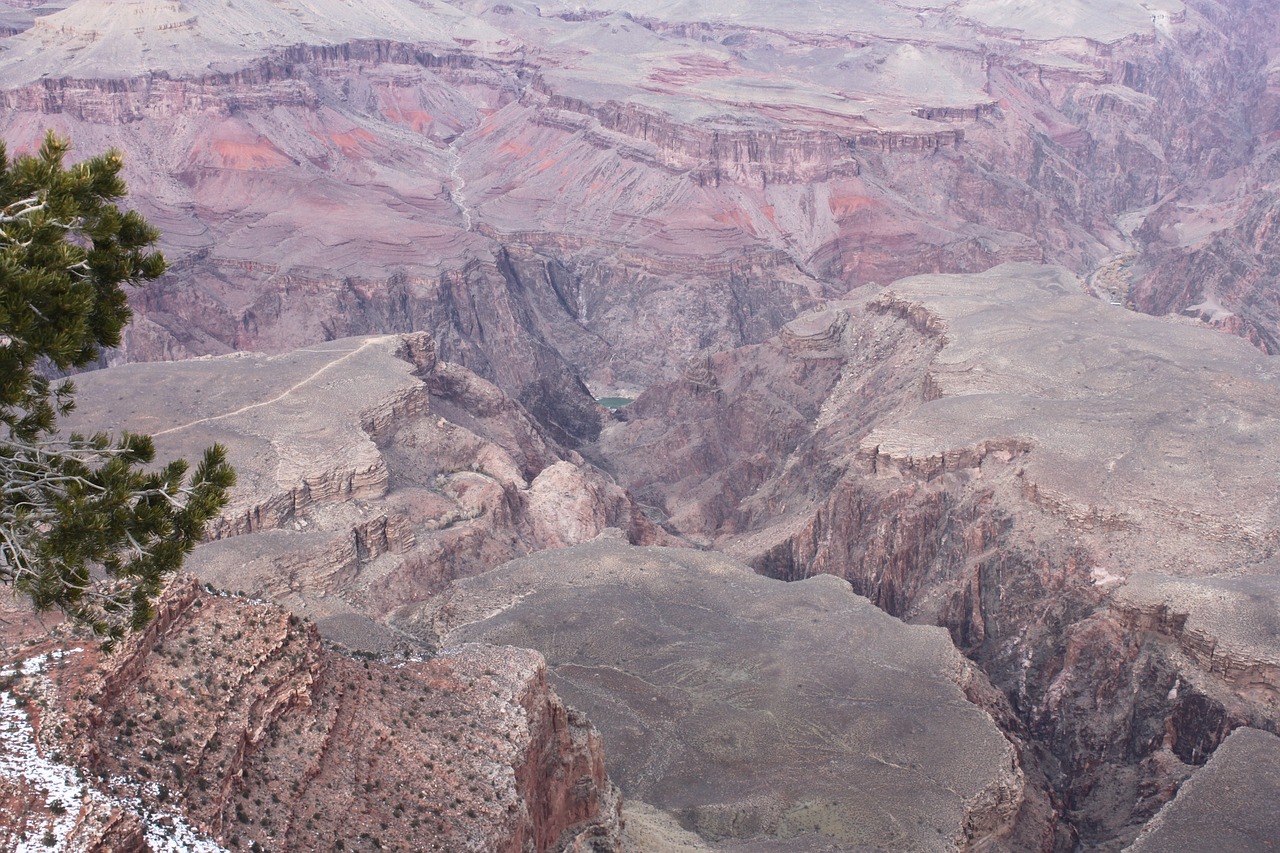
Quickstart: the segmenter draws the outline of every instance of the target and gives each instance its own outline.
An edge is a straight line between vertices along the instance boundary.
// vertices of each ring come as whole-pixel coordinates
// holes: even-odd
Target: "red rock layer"
[[[81,769],[88,784],[109,803],[135,796],[147,809],[176,809],[190,825],[232,849],[476,851],[603,851],[616,849],[620,799],[605,774],[600,738],[584,717],[566,709],[547,684],[545,662],[531,651],[464,646],[427,661],[354,659],[324,647],[316,630],[276,607],[206,592],[184,578],[166,595],[154,624],[111,656],[90,650],[50,664],[47,675],[19,679],[14,691],[33,705],[38,692],[46,700],[35,726],[43,750]],[[149,816],[132,818],[100,803],[83,813],[99,819],[81,834],[103,849],[132,849]]]

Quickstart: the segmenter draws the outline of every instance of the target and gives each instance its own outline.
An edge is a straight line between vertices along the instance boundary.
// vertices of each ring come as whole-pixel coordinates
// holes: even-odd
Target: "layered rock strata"
[[[983,677],[952,648],[944,632],[894,621],[830,576],[791,585],[764,578],[726,557],[683,549],[635,548],[616,537],[594,543],[540,553],[455,585],[418,617],[443,642],[480,640],[532,646],[546,654],[558,689],[597,722],[609,744],[610,769],[625,794],[653,805],[723,850],[807,850],[834,843],[843,849],[926,850],[1002,849],[1031,793],[1014,746],[1003,737],[990,715],[965,697],[982,692]]]
[[[153,625],[111,655],[80,648],[63,652],[62,632],[7,637],[10,660],[4,699],[16,720],[29,728],[34,752],[12,761],[20,727],[9,726],[3,740],[3,795],[13,805],[0,820],[0,835],[23,849],[23,838],[69,849],[308,850],[324,848],[475,851],[618,850],[618,798],[605,773],[599,737],[581,716],[567,710],[547,685],[543,658],[529,651],[464,645],[432,660],[359,661],[324,648],[315,629],[275,606],[205,593],[188,577],[168,591]],[[71,791],[56,791],[39,771],[64,767]]]
[[[841,576],[882,608],[909,621],[943,625],[1004,693],[1013,709],[1008,732],[1042,745],[1064,819],[1062,841],[1108,850],[1122,847],[1231,730],[1242,725],[1275,730],[1273,562],[1280,517],[1272,480],[1277,381],[1272,365],[1245,344],[1174,321],[1155,321],[1083,297],[1078,279],[1054,268],[1011,265],[973,276],[927,276],[903,280],[866,301],[835,304],[764,344],[709,357],[700,379],[651,387],[589,449],[644,501],[665,509],[671,530],[741,557],[768,575],[796,581],[823,572]],[[801,342],[820,341],[827,358],[815,358]]]
[[[1275,323],[1265,292],[1272,68],[1267,53],[1277,18],[1266,4],[1115,0],[1108,6],[1075,0],[1050,13],[975,3],[924,6],[869,0],[839,23],[815,3],[794,4],[786,17],[763,7],[729,17],[712,8],[599,3],[586,10],[519,3],[297,7],[288,16],[272,4],[130,2],[126,14],[99,0],[70,4],[37,4],[0,58],[0,99],[9,107],[0,128],[14,148],[32,145],[47,126],[70,135],[86,153],[114,145],[125,149],[134,201],[161,228],[174,273],[134,299],[140,315],[117,358],[154,359],[252,349],[282,352],[323,339],[429,328],[448,359],[470,367],[577,441],[595,435],[579,376],[599,385],[642,385],[675,377],[690,355],[763,341],[803,310],[853,287],[928,271],[977,271],[1005,260],[1050,260],[1086,273],[1121,255],[1137,255],[1113,291],[1146,311],[1187,311],[1270,344]]]
[[[154,434],[159,456],[193,458],[214,441],[226,445],[239,478],[228,507],[210,529],[214,541],[199,547],[188,565],[203,579],[225,588],[268,597],[318,621],[326,634],[360,648],[393,647],[402,642],[383,625],[393,612],[437,593],[453,579],[476,573],[534,549],[564,546],[592,538],[606,528],[623,528],[635,542],[654,542],[664,536],[615,483],[548,436],[525,408],[467,369],[439,360],[431,336],[421,334],[340,340],[273,357],[247,354],[161,365],[130,365],[86,375],[79,382],[79,409],[68,428],[131,430]]]
[[[140,316],[118,358],[170,358],[248,348],[293,354],[245,361],[289,383],[218,378],[231,362],[197,362],[169,386],[213,394],[215,404],[166,421],[166,398],[142,391],[163,448],[190,454],[219,436],[236,445],[245,480],[223,539],[196,555],[197,568],[221,585],[268,592],[321,620],[325,632],[370,649],[405,642],[387,627],[451,581],[543,545],[579,542],[612,523],[640,542],[657,536],[618,487],[565,449],[596,437],[602,421],[582,385],[654,387],[586,452],[662,516],[672,535],[724,548],[781,579],[834,572],[892,614],[942,625],[1002,690],[1012,714],[985,703],[1053,781],[1063,846],[1120,847],[1235,726],[1275,727],[1268,635],[1230,624],[1241,613],[1205,602],[1266,600],[1275,533],[1271,367],[1236,351],[1069,296],[1086,285],[1059,272],[916,280],[874,297],[849,289],[921,272],[985,269],[1002,260],[1056,261],[1095,275],[1092,289],[1111,301],[1237,332],[1270,351],[1276,335],[1271,272],[1275,8],[1242,0],[1160,0],[1031,4],[871,2],[836,22],[822,4],[743,4],[730,19],[705,3],[376,4],[246,5],[84,1],[9,15],[0,72],[4,135],[19,149],[52,125],[88,152],[123,146],[135,200],[163,231],[174,273],[135,297]],[[446,363],[428,369],[424,352],[393,365],[383,342],[357,352],[342,336],[429,329]],[[92,430],[113,394],[81,407]]]

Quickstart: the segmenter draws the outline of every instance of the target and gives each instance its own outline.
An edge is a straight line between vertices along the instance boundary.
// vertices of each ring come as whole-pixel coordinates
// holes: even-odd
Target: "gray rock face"
[[[1273,362],[1243,342],[1181,321],[1152,319],[1085,297],[1082,282],[1061,268],[1009,264],[973,276],[912,276],[865,300],[839,302],[788,325],[774,341],[709,357],[697,377],[650,387],[591,448],[642,501],[667,509],[671,529],[744,560],[766,574],[794,581],[824,571],[843,577],[883,608],[913,622],[943,625],[1013,703],[1028,735],[1054,753],[1067,822],[1088,847],[1122,847],[1235,726],[1276,726],[1275,542],[1280,541],[1280,504],[1275,487],[1279,383]],[[841,310],[850,318],[838,336],[830,331]],[[818,339],[826,358],[811,357]]]
[[[1010,264],[975,276],[920,276],[894,283],[880,309],[927,319],[943,344],[928,370],[928,398],[907,414],[878,425],[858,446],[877,476],[932,479],[946,472],[968,471],[995,487],[1021,493],[1016,497],[1059,519],[1093,550],[1100,567],[1119,574],[1158,567],[1163,574],[1211,574],[1225,565],[1255,562],[1280,540],[1280,507],[1270,478],[1258,474],[1279,463],[1280,425],[1271,415],[1280,405],[1280,374],[1273,363],[1236,341],[1173,322],[1162,323],[1083,298],[1077,278],[1054,268]]]
[[[1250,694],[1258,703],[1273,707],[1280,704],[1280,572],[1198,578],[1172,578],[1155,575],[1135,575],[1115,591],[1113,605],[1176,639],[1184,652],[1204,668],[1218,674],[1240,693]]]
[[[811,571],[847,572],[870,556],[857,528],[796,530],[797,519],[819,506],[838,512],[829,492],[835,479],[866,492],[964,492],[989,494],[1032,535],[1061,537],[1089,553],[1095,588],[1109,589],[1131,573],[1196,578],[1243,566],[1259,576],[1274,572],[1266,560],[1280,537],[1280,507],[1269,471],[1279,464],[1280,429],[1271,414],[1280,404],[1280,379],[1271,361],[1240,341],[1175,321],[1158,321],[1086,298],[1080,280],[1059,268],[1012,263],[975,275],[921,276],[900,280],[865,303],[844,302],[791,322],[774,341],[706,359],[698,379],[655,386],[625,410],[590,451],[609,462],[625,484],[669,511],[671,523],[682,532],[763,565],[781,563],[785,555],[769,552],[789,539],[795,564]],[[719,503],[726,493],[742,496],[727,508]],[[887,595],[880,603],[896,610],[899,602]],[[720,485],[714,494],[701,487],[709,480]]]
[[[618,525],[637,543],[660,536],[617,482],[547,436],[522,406],[476,374],[440,359],[426,334],[334,341],[280,356],[246,355],[117,368],[83,376],[78,425],[156,432],[162,455],[191,454],[215,439],[228,442],[244,478],[216,542],[200,547],[191,564],[214,583],[276,598],[345,642],[382,649],[405,637],[497,640],[541,648],[565,693],[605,730],[618,779],[640,805],[634,831],[674,850],[708,844],[741,851],[881,848],[1047,850],[1075,841],[1109,850],[1126,844],[1235,727],[1274,727],[1277,687],[1274,560],[1268,559],[1280,518],[1274,489],[1276,380],[1268,360],[1244,342],[1180,322],[1158,321],[1086,298],[1080,281],[1059,268],[1014,264],[971,276],[918,276],[800,317],[767,342],[693,360],[680,380],[645,391],[588,451],[645,501],[667,509],[670,529],[733,553],[792,585],[760,577],[725,557],[694,551],[651,551],[606,541],[529,558],[444,590],[450,583],[534,550],[580,543]],[[1005,695],[997,695],[937,630],[898,623],[852,594],[843,581],[904,620],[943,625]]]
[[[1229,850],[1235,853],[1261,853],[1274,850],[1280,841],[1280,830],[1276,821],[1276,804],[1280,795],[1280,737],[1256,729],[1242,728],[1232,733],[1215,752],[1212,758],[1183,785],[1176,798],[1163,808],[1133,845],[1125,849],[1130,853],[1192,853]]]
[[[243,354],[170,363],[126,365],[79,376],[78,408],[67,429],[143,431],[155,435],[158,458],[195,458],[214,441],[224,444],[239,479],[227,508],[210,529],[214,540],[199,547],[187,565],[206,582],[274,599],[319,622],[327,635],[357,647],[380,648],[401,642],[381,624],[396,610],[431,596],[454,578],[478,572],[536,548],[559,547],[591,539],[607,527],[625,528],[629,537],[646,543],[664,540],[616,483],[544,434],[528,413],[494,386],[459,366],[438,360],[432,338],[422,333],[338,340],[279,355]]]
[[[764,578],[722,556],[685,550],[638,548],[609,539],[554,552],[540,553],[455,585],[420,616],[447,643],[476,639],[534,647],[546,655],[558,689],[573,706],[584,709],[606,737],[611,775],[625,793],[678,816],[682,824],[709,839],[774,839],[768,846],[741,849],[802,850],[824,835],[853,850],[956,850],[1008,833],[1025,794],[1016,753],[985,711],[966,700],[965,687],[978,676],[938,629],[908,626],[887,616],[834,578],[818,577],[791,585]]]

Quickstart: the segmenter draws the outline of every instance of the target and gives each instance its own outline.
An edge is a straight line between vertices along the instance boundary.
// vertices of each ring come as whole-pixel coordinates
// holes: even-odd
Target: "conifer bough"
[[[115,347],[131,314],[123,287],[154,279],[165,271],[166,261],[153,247],[159,235],[139,214],[116,206],[126,193],[120,153],[115,151],[64,168],[63,162],[71,144],[49,132],[37,154],[10,158],[0,141],[0,579],[39,610],[62,609],[70,619],[94,629],[109,645],[152,619],[154,597],[202,537],[206,524],[225,506],[234,475],[219,444],[209,447],[191,477],[183,459],[154,468],[154,446],[149,435],[58,435],[57,418],[74,408],[72,381],[51,382],[44,374],[90,365],[105,347]]]

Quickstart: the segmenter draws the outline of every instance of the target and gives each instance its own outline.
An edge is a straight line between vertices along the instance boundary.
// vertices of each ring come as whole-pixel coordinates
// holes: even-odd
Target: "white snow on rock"
[[[0,690],[0,777],[42,792],[46,808],[52,809],[47,815],[33,814],[28,817],[25,839],[7,839],[15,853],[46,853],[51,850],[69,850],[68,837],[83,811],[89,807],[100,806],[109,811],[117,808],[137,814],[141,818],[148,844],[159,853],[226,853],[225,849],[190,826],[178,811],[170,809],[153,810],[136,797],[109,796],[89,785],[75,767],[56,761],[42,753],[30,718],[13,689]],[[0,670],[0,678],[41,678],[49,663],[83,650],[78,648],[35,656],[17,665]],[[114,780],[120,785],[134,784],[128,780]],[[46,843],[48,835],[55,841],[52,846]]]

